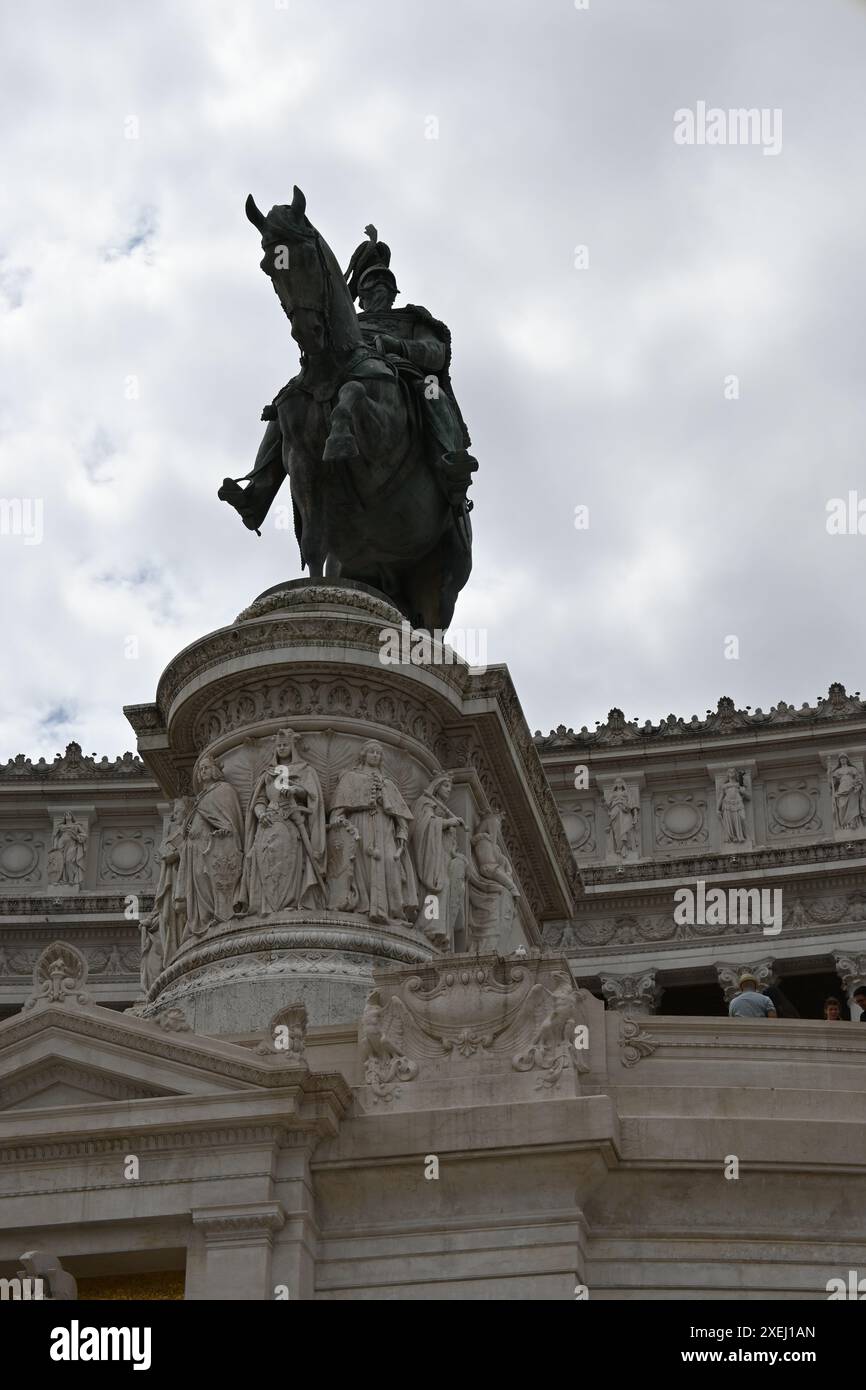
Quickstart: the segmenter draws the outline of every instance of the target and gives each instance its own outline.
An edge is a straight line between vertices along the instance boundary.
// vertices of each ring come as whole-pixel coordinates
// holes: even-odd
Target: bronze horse
[[[262,237],[262,270],[270,277],[301,353],[301,369],[262,414],[268,425],[252,471],[243,480],[226,479],[218,495],[236,507],[248,528],[258,530],[286,474],[289,478],[301,563],[313,578],[344,578],[367,583],[384,593],[417,628],[447,629],[457,597],[471,570],[471,533],[466,492],[476,461],[462,451],[463,483],[447,476],[440,444],[425,425],[423,384],[365,341],[345,279],[330,248],[306,216],[304,194],[296,187],[291,205],[274,206],[265,217],[249,196],[245,212]]]

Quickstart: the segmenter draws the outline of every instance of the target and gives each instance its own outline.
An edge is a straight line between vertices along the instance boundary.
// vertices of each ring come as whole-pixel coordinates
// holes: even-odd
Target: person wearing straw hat
[[[759,991],[756,977],[747,971],[739,977],[739,993],[734,996],[729,1005],[729,1016],[739,1018],[776,1018],[777,1014],[772,1002],[768,997]]]

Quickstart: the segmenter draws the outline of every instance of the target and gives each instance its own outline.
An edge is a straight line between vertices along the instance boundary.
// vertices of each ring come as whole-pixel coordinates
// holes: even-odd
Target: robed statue
[[[153,916],[157,925],[161,964],[166,967],[174,959],[183,941],[186,924],[185,913],[185,901],[180,897],[177,885],[184,838],[184,828],[190,811],[191,801],[189,797],[177,797],[173,802],[163,840],[158,852],[159,877],[154,896]]]
[[[448,629],[457,597],[471,571],[471,529],[467,491],[477,463],[468,452],[469,438],[450,385],[450,336],[446,327],[416,305],[395,312],[381,245],[370,228],[369,248],[357,251],[345,278],[329,246],[307,217],[305,195],[295,187],[292,203],[261,212],[250,195],[245,210],[263,239],[261,269],[270,277],[300,350],[300,371],[262,412],[268,424],[252,470],[242,479],[225,479],[218,495],[237,509],[247,527],[258,531],[287,474],[301,563],[312,577],[362,581],[383,592],[418,629]],[[360,292],[363,314],[357,316],[352,298]]]
[[[482,819],[472,840],[473,861],[469,875],[469,936],[472,949],[479,953],[496,950],[505,945],[509,935],[520,893],[515,881],[510,860],[499,844],[502,817],[497,813],[490,813]]]
[[[325,863],[325,816],[322,789],[317,772],[297,751],[299,739],[295,731],[286,727],[277,733],[273,759],[255,783],[246,818],[245,835],[246,850],[241,896],[251,912],[266,914],[286,909],[326,906],[323,874]]]
[[[198,790],[183,824],[175,893],[186,919],[186,934],[194,937],[202,935],[210,927],[231,918],[239,904],[239,892],[243,860],[243,818],[237,792],[225,779],[221,766],[209,753],[200,758],[197,770]]]
[[[355,768],[343,773],[336,787],[331,814],[331,825],[345,824],[356,832],[357,848],[353,863],[356,911],[367,915],[372,922],[404,921],[408,917],[414,918],[418,904],[417,883],[407,844],[412,814],[397,786],[384,770],[382,746],[371,739],[363,745]]]
[[[450,810],[446,802],[453,789],[452,776],[446,772],[434,778],[414,804],[411,838],[418,879],[424,890],[424,900],[419,910],[417,925],[435,946],[445,950],[455,948],[455,927],[462,913],[467,859],[459,852],[456,838],[458,829],[465,829],[465,822]]]

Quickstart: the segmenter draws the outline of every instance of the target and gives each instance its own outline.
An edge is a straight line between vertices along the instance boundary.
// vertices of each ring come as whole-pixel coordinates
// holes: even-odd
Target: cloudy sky
[[[248,471],[260,438],[259,410],[296,370],[297,356],[242,208],[248,191],[266,208],[303,188],[311,217],[344,265],[371,219],[390,246],[403,301],[423,303],[453,329],[455,384],[476,452],[474,573],[458,605],[454,626],[487,628],[489,661],[508,662],[531,727],[590,726],[616,704],[630,717],[703,714],[724,693],[751,707],[813,700],[833,679],[863,690],[865,535],[828,535],[827,501],[866,494],[864,356],[866,305],[866,5],[850,0],[591,0],[584,11],[571,0],[193,0],[44,4],[5,8],[2,42],[3,187],[0,223],[0,497],[7,505],[0,542],[3,650],[0,755],[52,756],[73,738],[102,756],[134,746],[120,706],[151,699],[165,662],[194,637],[228,622],[266,586],[300,574],[293,536],[267,523],[259,541],[215,495],[222,477]],[[767,154],[761,144],[676,144],[674,112],[701,104],[781,112],[781,151]],[[589,507],[589,527],[575,529],[577,506]]]

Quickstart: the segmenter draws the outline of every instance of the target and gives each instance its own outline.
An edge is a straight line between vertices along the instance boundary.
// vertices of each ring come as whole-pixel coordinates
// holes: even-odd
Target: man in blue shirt
[[[771,1000],[758,991],[756,978],[752,975],[744,972],[739,979],[739,993],[730,1001],[729,1012],[730,1017],[747,1018],[776,1018],[777,1014]]]

